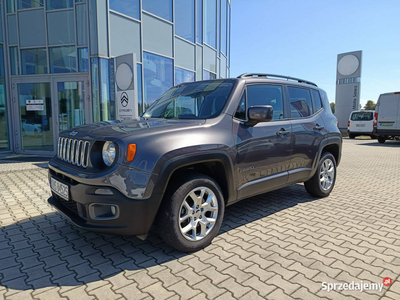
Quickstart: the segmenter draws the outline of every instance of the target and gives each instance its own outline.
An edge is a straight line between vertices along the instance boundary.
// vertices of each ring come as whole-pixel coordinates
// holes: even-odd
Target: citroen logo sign
[[[129,102],[129,98],[127,93],[125,92],[124,91],[121,95],[120,102],[121,100],[121,104],[124,108],[125,107],[127,106]]]

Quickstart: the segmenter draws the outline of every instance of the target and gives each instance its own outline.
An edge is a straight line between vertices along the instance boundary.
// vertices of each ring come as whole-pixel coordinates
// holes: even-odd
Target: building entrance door
[[[49,76],[30,78],[14,78],[12,82],[14,114],[13,122],[14,132],[14,149],[16,153],[34,154],[43,155],[54,155],[56,152],[57,138],[60,132],[67,129],[87,123],[91,121],[91,103],[88,88],[88,76],[75,76],[72,77],[68,76],[59,77]]]

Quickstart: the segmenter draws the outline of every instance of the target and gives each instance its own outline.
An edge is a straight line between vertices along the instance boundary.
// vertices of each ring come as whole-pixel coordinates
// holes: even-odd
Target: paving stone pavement
[[[0,163],[0,298],[9,299],[241,299],[400,299],[400,239],[400,142],[389,141],[382,146],[374,140],[356,140],[344,140],[342,164],[338,168],[336,187],[329,198],[314,199],[305,192],[303,185],[299,184],[245,200],[227,208],[221,231],[210,246],[203,250],[192,254],[181,253],[164,244],[154,228],[146,241],[127,236],[117,236],[93,233],[76,228],[46,203],[50,194],[45,163]],[[391,286],[380,291],[322,291],[322,282],[338,283],[363,282],[381,283],[385,276],[394,280]]]

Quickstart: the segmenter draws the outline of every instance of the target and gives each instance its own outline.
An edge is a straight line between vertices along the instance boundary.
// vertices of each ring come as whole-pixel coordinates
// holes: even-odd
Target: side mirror
[[[268,122],[272,120],[273,116],[273,109],[271,105],[264,105],[262,106],[252,106],[248,108],[248,120],[245,124],[245,125],[250,126],[255,126],[257,123],[262,122]]]

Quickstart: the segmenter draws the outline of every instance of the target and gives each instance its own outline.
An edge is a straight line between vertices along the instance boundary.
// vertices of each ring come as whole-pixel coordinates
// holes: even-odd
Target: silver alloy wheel
[[[323,161],[323,162],[320,169],[320,183],[323,190],[325,191],[329,190],[332,186],[334,180],[335,172],[334,164],[332,160],[328,158]]]
[[[214,226],[218,215],[218,204],[217,197],[211,189],[206,187],[197,187],[188,193],[185,197],[179,211],[179,227],[182,234],[185,238],[191,241],[198,241],[207,236]]]

